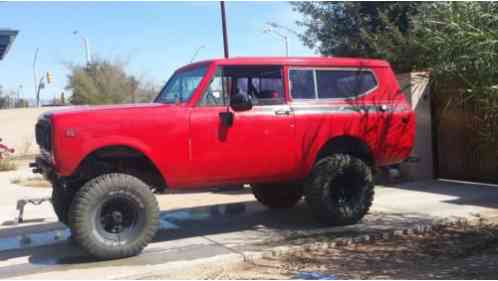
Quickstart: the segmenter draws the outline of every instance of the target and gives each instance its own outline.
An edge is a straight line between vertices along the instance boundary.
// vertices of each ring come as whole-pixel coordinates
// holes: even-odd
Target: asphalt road
[[[68,240],[69,231],[60,224],[49,220],[39,223],[0,227],[0,278],[46,279],[108,279],[138,277],[145,274],[179,264],[186,270],[199,260],[216,257],[242,257],[248,253],[261,251],[277,245],[289,243],[299,237],[322,232],[332,232],[338,236],[366,233],[412,225],[421,222],[430,222],[434,219],[453,216],[464,217],[472,217],[476,212],[490,217],[498,215],[498,187],[437,182],[413,183],[390,187],[377,187],[376,198],[372,211],[361,223],[353,226],[331,228],[320,225],[314,220],[304,203],[290,210],[268,210],[253,200],[247,190],[243,190],[199,196],[192,194],[168,194],[157,196],[163,211],[161,215],[161,229],[153,241],[140,256],[112,261],[97,261],[85,254]],[[177,205],[181,198],[195,205],[195,197],[202,207],[175,208],[167,207],[169,202]],[[229,204],[219,203],[219,197],[227,196]],[[210,199],[217,204],[209,204]]]

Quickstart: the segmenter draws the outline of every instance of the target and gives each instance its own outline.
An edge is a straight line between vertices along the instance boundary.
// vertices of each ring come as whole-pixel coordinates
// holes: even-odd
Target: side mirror
[[[253,106],[252,101],[249,96],[238,93],[233,95],[232,95],[230,99],[230,104],[231,108],[235,111],[243,111],[250,110]]]
[[[227,111],[223,111],[225,112],[220,112],[219,115],[220,121],[222,125],[226,127],[230,127],[233,125],[233,121],[234,117],[233,112]]]

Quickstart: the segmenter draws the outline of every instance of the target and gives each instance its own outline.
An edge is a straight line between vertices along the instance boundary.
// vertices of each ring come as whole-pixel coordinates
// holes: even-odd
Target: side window
[[[205,91],[202,98],[199,103],[200,106],[225,106],[224,98],[226,97],[226,93],[225,89],[227,84],[227,79],[223,77],[221,69],[218,70],[207,89]]]
[[[280,66],[226,66],[222,69],[220,68],[206,90],[198,106],[222,106],[228,103],[228,97],[235,93],[250,96],[254,105],[276,105],[285,103],[282,76],[282,70]]]
[[[377,86],[377,82],[374,76],[370,71],[358,70],[316,70],[316,75],[318,92],[318,96],[320,99],[335,98],[351,98],[367,92],[373,89]]]
[[[289,72],[290,88],[291,96],[295,99],[315,99],[315,92],[314,77],[313,70],[307,70],[291,69]]]
[[[282,78],[262,77],[253,77],[251,78],[242,79],[246,82],[246,91],[251,97],[255,105],[277,105],[285,103],[284,97],[283,88]]]
[[[282,78],[281,77],[281,67],[249,67],[247,68],[232,72],[237,82],[237,92],[245,95],[249,95],[254,105],[277,105],[285,103]]]

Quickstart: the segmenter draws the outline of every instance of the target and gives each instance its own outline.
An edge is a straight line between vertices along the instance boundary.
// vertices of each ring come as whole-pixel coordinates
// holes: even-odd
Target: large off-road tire
[[[252,190],[254,195],[259,202],[266,206],[270,208],[279,209],[286,208],[290,208],[296,205],[302,197],[303,193],[302,186],[299,184],[257,184],[252,186]]]
[[[334,154],[334,155],[323,158],[316,163],[305,185],[305,198],[314,215],[320,222],[330,225],[346,225],[353,224],[361,220],[368,211],[372,204],[374,196],[374,183],[371,169],[365,162],[358,158],[344,154]]]
[[[59,221],[68,226],[68,214],[71,203],[75,193],[75,191],[71,189],[66,188],[66,187],[59,183],[55,183],[53,187],[52,192],[51,200],[54,211],[56,214]]]
[[[70,209],[69,220],[71,231],[75,241],[87,252],[100,259],[114,259],[138,255],[152,239],[159,227],[159,211],[158,204],[151,190],[144,182],[137,178],[126,174],[112,173],[99,176],[87,182],[75,195]]]

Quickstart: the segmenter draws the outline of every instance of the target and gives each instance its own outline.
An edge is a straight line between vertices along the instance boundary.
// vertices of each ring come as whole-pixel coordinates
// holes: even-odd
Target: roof
[[[336,66],[345,67],[389,67],[389,63],[383,60],[362,58],[351,58],[329,57],[235,57],[231,58],[223,58],[207,60],[198,62],[185,66],[186,69],[196,65],[214,63],[221,65],[283,65],[300,66],[304,67],[309,66],[325,66],[332,67]]]
[[[5,57],[11,46],[19,31],[7,29],[0,29],[0,60],[1,60]]]

